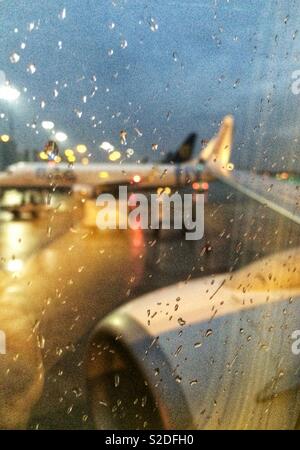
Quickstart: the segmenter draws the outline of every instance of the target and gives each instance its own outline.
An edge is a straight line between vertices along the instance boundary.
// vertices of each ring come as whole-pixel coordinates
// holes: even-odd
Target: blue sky
[[[125,151],[128,147],[135,149],[133,160],[145,156],[157,160],[161,151],[174,149],[188,132],[196,131],[201,139],[211,137],[224,114],[231,113],[236,117],[236,141],[233,160],[241,167],[272,167],[275,163],[281,168],[286,164],[299,169],[299,125],[300,97],[291,93],[292,72],[300,69],[300,50],[299,9],[296,1],[274,1],[252,0],[245,2],[234,0],[161,0],[157,1],[133,0],[1,0],[0,5],[0,70],[4,72],[7,80],[23,92],[17,102],[9,106],[10,115],[14,118],[15,135],[19,148],[41,148],[48,137],[40,125],[42,120],[53,120],[57,130],[65,131],[69,138],[65,148],[80,143],[86,144],[93,155],[92,160],[106,160],[106,155],[99,150],[99,144],[105,139]],[[120,145],[119,133],[124,128],[128,134],[127,146]],[[21,57],[17,63],[11,63],[10,56],[15,52]],[[8,112],[8,106],[1,102],[0,112]],[[31,63],[37,70],[33,74],[26,70]],[[1,130],[6,131],[7,123],[0,119]],[[155,154],[151,147],[152,143],[160,144]],[[19,48],[22,43],[27,44],[24,49]],[[59,95],[53,95],[55,88]]]

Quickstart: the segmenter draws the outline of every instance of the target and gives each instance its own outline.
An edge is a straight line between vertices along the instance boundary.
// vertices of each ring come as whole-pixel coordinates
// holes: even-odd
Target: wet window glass
[[[271,2],[227,0],[160,1],[132,0],[26,0],[0,0],[0,244],[0,428],[53,429],[293,429],[299,427],[300,303],[299,247],[300,243],[299,152],[300,56],[299,13],[296,2]]]

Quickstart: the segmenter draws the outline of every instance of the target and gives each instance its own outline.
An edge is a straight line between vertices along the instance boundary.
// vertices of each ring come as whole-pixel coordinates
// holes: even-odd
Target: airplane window
[[[0,0],[1,27],[0,32],[0,263],[0,429],[152,429],[294,429],[300,426],[299,379],[300,335],[300,232],[300,165],[299,161],[300,51],[299,14],[297,2],[271,2],[227,0],[101,0],[9,0]]]

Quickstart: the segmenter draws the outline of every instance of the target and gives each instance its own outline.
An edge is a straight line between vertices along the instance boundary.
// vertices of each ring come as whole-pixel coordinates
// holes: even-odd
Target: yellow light
[[[163,189],[164,188],[160,187],[158,188],[157,189],[157,194],[160,195],[161,195],[162,191],[163,193]]]
[[[70,157],[74,156],[74,153],[72,149],[67,149],[63,152],[65,153],[66,157]]]
[[[44,160],[48,160],[48,155],[43,151],[42,150],[39,154],[40,159]]]
[[[6,143],[9,142],[10,138],[10,136],[6,134],[2,134],[4,135],[0,135],[2,136],[0,137],[2,142]]]
[[[111,161],[116,161],[121,158],[121,153],[118,151],[112,151],[114,152],[110,153],[109,158]]]
[[[170,187],[166,187],[164,190],[164,193],[168,195],[172,194],[171,193],[171,191]]]
[[[100,171],[102,172],[99,172],[99,178],[103,179],[108,178],[109,175],[108,172],[104,171]]]
[[[85,157],[83,159],[82,157],[81,163],[84,165],[88,165],[89,163],[89,159]]]
[[[56,156],[54,159],[55,163],[60,163],[61,161],[61,157],[60,156]]]
[[[76,149],[78,153],[82,154],[86,152],[87,150],[87,149],[86,145],[82,144],[78,144],[80,145],[77,145]]]
[[[68,162],[72,163],[76,161],[76,157],[74,155],[70,155],[69,157],[68,155]]]

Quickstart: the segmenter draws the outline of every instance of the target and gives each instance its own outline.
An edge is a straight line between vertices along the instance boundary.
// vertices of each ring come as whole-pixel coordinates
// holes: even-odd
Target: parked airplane
[[[264,204],[300,224],[300,193],[297,185],[288,183],[285,184],[268,176],[260,176],[245,171],[227,170],[232,168],[230,162],[234,122],[232,116],[226,116],[223,121],[218,134],[210,140],[205,148],[201,150],[198,157],[191,160],[187,160],[191,155],[195,140],[195,134],[190,135],[177,152],[173,158],[169,157],[161,163],[130,164],[98,163],[83,166],[78,164],[68,165],[64,163],[28,163],[20,162],[9,167],[5,173],[0,174],[0,188],[16,188],[21,190],[32,189],[69,189],[74,190],[83,189],[92,196],[96,196],[102,190],[113,190],[120,185],[132,186],[140,190],[168,186],[177,188],[191,184],[200,180],[204,181],[219,179],[247,195]]]
[[[168,154],[166,158],[161,162],[156,164],[152,163],[139,164],[135,163],[118,164],[110,163],[93,163],[86,166],[79,164],[56,163],[52,160],[47,163],[21,162],[12,165],[8,167],[5,173],[0,174],[0,188],[37,189],[45,189],[49,188],[62,189],[76,189],[77,186],[84,187],[92,193],[104,188],[112,188],[118,185],[123,185],[138,184],[139,188],[181,184],[185,184],[187,178],[195,179],[198,172],[196,160],[190,161],[196,138],[196,134],[191,134],[184,142],[174,154]]]

